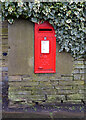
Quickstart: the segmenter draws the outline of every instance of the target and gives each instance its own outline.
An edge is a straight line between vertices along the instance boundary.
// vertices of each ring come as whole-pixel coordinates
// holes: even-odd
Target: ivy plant
[[[35,23],[41,24],[42,23],[45,21],[49,21],[50,24],[54,27],[56,35],[56,41],[59,43],[60,47],[59,52],[66,51],[66,52],[70,52],[74,58],[81,58],[86,57],[86,2],[77,2],[79,3],[71,2],[73,3],[67,2],[41,2],[37,1],[39,2],[3,2],[2,5],[2,15],[3,20],[6,19],[7,19],[10,24],[13,24],[15,18],[16,19],[21,18],[29,20]]]

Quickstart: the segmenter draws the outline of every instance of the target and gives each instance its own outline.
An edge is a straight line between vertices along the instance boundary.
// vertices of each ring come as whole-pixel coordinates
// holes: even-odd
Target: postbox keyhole
[[[48,37],[44,37],[44,40],[48,39],[46,38]]]

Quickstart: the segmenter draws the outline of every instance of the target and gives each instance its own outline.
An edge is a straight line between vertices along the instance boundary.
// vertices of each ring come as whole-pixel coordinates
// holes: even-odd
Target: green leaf
[[[5,2],[5,7],[8,8],[9,2]]]
[[[53,20],[49,20],[49,23],[52,24],[53,24]]]
[[[54,16],[53,16],[49,14],[48,17],[48,18],[53,19],[54,19]]]
[[[8,12],[5,12],[5,16],[7,17],[8,16]]]
[[[55,19],[55,22],[53,23],[57,24],[58,23],[58,19]]]
[[[66,23],[71,23],[72,21],[73,20],[70,19],[66,20]]]
[[[31,18],[31,21],[35,23],[39,22],[38,21],[37,18]]]
[[[12,19],[8,19],[8,22],[11,24],[13,24],[14,20]]]
[[[29,18],[31,16],[31,12],[29,10],[28,14]]]
[[[30,2],[29,3],[29,7],[31,11],[33,7],[33,4]]]

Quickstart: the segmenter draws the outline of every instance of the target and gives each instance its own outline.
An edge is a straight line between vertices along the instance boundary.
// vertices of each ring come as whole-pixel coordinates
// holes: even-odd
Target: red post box
[[[55,31],[52,25],[50,24],[46,21],[47,22],[42,23],[44,24],[39,24],[35,23],[35,35],[34,50],[34,72],[37,73],[55,73],[56,71],[56,42]]]

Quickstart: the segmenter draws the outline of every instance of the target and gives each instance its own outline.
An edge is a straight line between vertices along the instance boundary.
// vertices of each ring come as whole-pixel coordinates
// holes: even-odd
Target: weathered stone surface
[[[61,96],[61,94],[65,95],[78,93],[80,91],[78,89],[74,90],[73,89],[71,90],[62,90],[64,89],[60,90],[62,89],[58,90],[58,93],[56,94],[60,94]]]
[[[82,94],[76,93],[78,94],[67,95],[68,100],[77,100],[84,99],[84,95]]]
[[[76,65],[75,68],[80,69],[84,69],[86,67],[83,65]]]
[[[80,70],[78,69],[74,69],[73,74],[80,74]]]
[[[74,81],[74,84],[77,85],[84,85],[84,81]]]
[[[80,70],[80,73],[84,73],[82,74],[86,73],[86,70],[84,69]]]
[[[0,73],[2,71],[2,67],[0,67]]]
[[[72,81],[65,81],[67,82],[63,81],[59,81],[59,85],[62,86],[60,85],[64,86],[68,85],[66,86],[70,86],[74,85],[74,82]]]
[[[2,71],[8,71],[8,67],[2,67]]]
[[[61,79],[66,81],[70,81],[73,80],[73,76],[69,76],[71,77],[62,77]]]
[[[32,80],[32,78],[30,77],[26,77],[21,79],[23,80],[21,81],[25,81]]]
[[[81,79],[82,80],[84,81],[85,79],[85,74],[82,74]]]
[[[75,74],[74,76],[74,80],[81,80],[82,76],[81,74]]]
[[[77,104],[78,103],[79,104],[80,103],[81,105],[81,100],[73,100],[75,99],[71,100],[69,100],[68,98],[67,103],[72,104],[70,103]]]
[[[74,85],[76,86],[72,86],[73,91],[74,90],[78,89],[79,90],[84,90],[84,85],[76,85],[78,86]]]
[[[77,61],[79,60],[73,62],[75,63],[73,64],[78,65],[83,65],[84,63],[83,59],[82,61]]]
[[[9,81],[21,81],[21,76],[9,76]]]
[[[63,86],[65,87],[58,85],[60,86],[55,86],[55,89],[60,90],[60,89],[67,90],[71,90],[72,88],[72,86]]]

